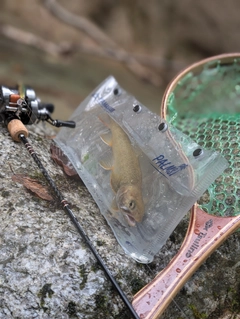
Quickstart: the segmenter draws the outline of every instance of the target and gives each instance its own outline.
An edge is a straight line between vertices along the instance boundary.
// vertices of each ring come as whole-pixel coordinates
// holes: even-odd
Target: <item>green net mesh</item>
[[[225,64],[220,61],[217,61],[206,64],[203,69],[196,73],[190,72],[183,77],[168,97],[167,104],[167,109],[168,115],[167,120],[183,132],[188,135],[198,143],[205,148],[214,149],[222,153],[229,163],[229,167],[224,172],[209,188],[199,200],[198,202],[205,211],[211,214],[222,216],[235,216],[240,213],[240,60],[235,59],[230,63]]]

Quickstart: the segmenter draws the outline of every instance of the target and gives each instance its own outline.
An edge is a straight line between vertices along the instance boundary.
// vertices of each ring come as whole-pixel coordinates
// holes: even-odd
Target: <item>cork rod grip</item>
[[[17,142],[20,142],[19,135],[22,134],[26,137],[28,137],[28,131],[25,126],[21,121],[17,119],[13,119],[8,123],[7,128],[13,140]]]

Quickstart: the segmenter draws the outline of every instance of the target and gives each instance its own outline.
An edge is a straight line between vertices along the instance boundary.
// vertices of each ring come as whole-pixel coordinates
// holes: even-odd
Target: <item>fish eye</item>
[[[129,207],[130,209],[134,209],[136,205],[136,204],[134,200],[131,200],[129,203]]]

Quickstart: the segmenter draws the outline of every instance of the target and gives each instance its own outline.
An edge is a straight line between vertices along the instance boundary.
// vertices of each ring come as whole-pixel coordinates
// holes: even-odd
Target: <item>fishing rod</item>
[[[74,225],[80,235],[91,251],[107,277],[110,281],[134,319],[139,319],[139,317],[132,305],[118,284],[108,268],[88,237],[78,220],[71,209],[67,200],[65,199],[53,180],[50,176],[27,139],[28,135],[28,131],[24,124],[32,124],[37,123],[40,121],[46,121],[52,125],[57,127],[61,127],[63,126],[71,128],[75,127],[75,121],[65,121],[53,120],[50,115],[54,109],[54,105],[47,103],[42,103],[38,97],[37,99],[35,92],[32,88],[20,85],[11,89],[4,86],[0,86],[0,122],[3,122],[6,126],[13,140],[17,142],[22,142],[35,162],[52,189],[56,197],[64,210]]]

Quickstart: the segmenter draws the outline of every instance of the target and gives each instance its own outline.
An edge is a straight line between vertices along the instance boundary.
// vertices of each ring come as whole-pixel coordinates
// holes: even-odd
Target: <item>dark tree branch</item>
[[[151,83],[156,86],[160,86],[162,82],[161,77],[155,72],[150,70],[139,63],[133,56],[129,55],[126,51],[119,47],[116,43],[94,24],[84,17],[78,16],[70,12],[65,9],[54,0],[42,0],[46,8],[56,17],[60,20],[69,25],[85,33],[98,44],[106,51],[110,50],[112,55],[114,55],[117,60],[123,62],[127,67],[131,71],[140,78],[145,80]]]

